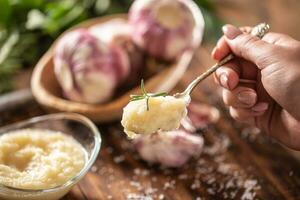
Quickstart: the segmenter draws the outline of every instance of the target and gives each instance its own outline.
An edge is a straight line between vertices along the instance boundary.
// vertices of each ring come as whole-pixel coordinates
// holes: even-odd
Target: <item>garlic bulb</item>
[[[116,86],[129,75],[129,62],[127,54],[122,49],[115,47],[109,47],[86,30],[82,29],[78,29],[67,33],[61,38],[55,47],[54,52],[54,68],[56,76],[63,90],[65,96],[71,100],[86,103],[101,103],[106,101],[111,97]]]
[[[193,32],[195,25],[195,21],[192,12],[186,4],[191,0],[135,0],[129,12],[129,22],[132,26],[133,39],[136,44],[153,56],[167,60],[171,60],[175,59],[182,54],[184,50],[190,48],[193,36]]]
[[[191,123],[195,128],[196,129],[201,129],[205,128],[210,124],[215,123],[219,120],[220,116],[220,113],[218,109],[205,103],[191,102],[188,107],[188,117]]]
[[[159,132],[156,134],[148,136],[143,135],[133,140],[134,145],[136,149],[142,158],[148,162],[153,163],[158,163],[164,166],[169,167],[179,167],[186,163],[191,157],[196,157],[200,155],[202,151],[204,142],[202,136],[198,135],[194,135],[184,130],[174,130],[176,131],[163,132]]]
[[[132,40],[132,31],[131,27],[126,20],[119,18],[121,19],[114,19],[101,24],[97,24],[93,26],[89,29],[90,33],[107,44],[111,46],[117,46],[123,49],[127,54],[129,58],[130,66],[130,81],[136,82],[140,76],[141,70],[144,64],[144,55],[143,51],[136,46]]]
[[[134,146],[141,157],[141,158],[150,163],[158,163],[164,166],[171,167],[179,167],[186,163],[191,157],[196,157],[200,155],[203,149],[204,143],[203,137],[200,135],[193,134],[197,129],[201,129],[207,127],[207,125],[217,122],[220,116],[218,109],[212,106],[203,103],[191,102],[188,107],[188,116],[187,116],[181,120],[181,126],[179,130],[169,131],[160,131],[154,134],[150,135],[141,135],[133,140]]]

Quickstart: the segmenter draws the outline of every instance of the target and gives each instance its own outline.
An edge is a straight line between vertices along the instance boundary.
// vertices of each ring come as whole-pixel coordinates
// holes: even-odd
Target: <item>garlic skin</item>
[[[133,39],[136,44],[152,56],[166,60],[173,60],[180,56],[185,50],[192,46],[193,32],[195,25],[195,20],[191,11],[186,4],[191,0],[135,0],[129,11],[129,22],[132,27]]]
[[[176,131],[160,132],[156,134],[148,136],[141,136],[133,140],[134,147],[135,147],[142,159],[150,163],[158,163],[164,166],[169,167],[180,167],[186,163],[191,157],[196,157],[200,155],[203,149],[204,141],[202,136],[198,135],[194,135],[184,130],[174,130]]]
[[[115,87],[129,75],[129,62],[127,54],[119,48],[113,47],[109,47],[104,43],[92,35],[85,29],[79,29],[67,33],[61,38],[55,47],[54,52],[54,70],[58,81],[63,90],[64,95],[71,100],[84,103],[101,103],[107,101],[113,94]]]
[[[113,19],[104,23],[95,25],[89,28],[89,32],[96,37],[110,46],[116,46],[124,50],[127,54],[129,58],[130,66],[130,79],[127,81],[132,81],[132,80],[136,82],[140,76],[141,71],[144,64],[144,58],[145,56],[143,51],[138,47],[134,43],[132,39],[132,29],[126,20],[119,18],[121,19]]]
[[[89,32],[94,36],[106,43],[109,44],[113,44],[118,46],[122,46],[125,41],[129,38],[131,38],[131,25],[130,27],[126,20],[119,18],[121,19],[113,19],[108,21],[104,23],[94,25],[89,28]]]
[[[188,107],[188,120],[190,120],[190,122],[195,128],[197,130],[205,128],[210,124],[216,123],[219,119],[220,117],[220,113],[218,109],[210,105],[203,103],[195,102],[191,102]]]

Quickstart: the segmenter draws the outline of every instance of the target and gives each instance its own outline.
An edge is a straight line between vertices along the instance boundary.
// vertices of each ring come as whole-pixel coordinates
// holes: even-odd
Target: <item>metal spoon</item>
[[[219,62],[214,65],[206,71],[192,81],[182,93],[176,93],[174,96],[174,97],[179,98],[187,98],[187,100],[190,100],[190,95],[194,89],[198,84],[209,76],[213,73],[220,67],[228,62],[234,58],[234,56],[233,54],[229,54]],[[270,27],[269,25],[265,23],[261,23],[254,27],[253,28],[251,31],[251,35],[257,36],[257,37],[261,39],[265,34],[269,31]]]

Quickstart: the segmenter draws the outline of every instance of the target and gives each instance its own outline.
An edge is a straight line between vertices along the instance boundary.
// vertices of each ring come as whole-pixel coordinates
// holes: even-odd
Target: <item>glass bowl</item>
[[[72,186],[79,182],[79,181],[88,171],[91,167],[95,161],[99,152],[101,144],[101,138],[98,130],[96,126],[87,118],[81,115],[72,113],[61,113],[57,114],[51,114],[32,118],[28,120],[20,122],[0,128],[0,136],[5,133],[19,129],[28,128],[46,129],[54,131],[59,131],[71,136],[83,146],[87,154],[87,160],[85,165],[77,175],[62,185],[57,186],[53,188],[46,189],[32,190],[15,188],[3,185],[0,184],[0,199],[17,200],[56,200],[62,197],[70,190]]]

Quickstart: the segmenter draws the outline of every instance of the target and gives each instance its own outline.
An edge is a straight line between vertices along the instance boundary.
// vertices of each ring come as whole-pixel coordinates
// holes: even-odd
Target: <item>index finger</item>
[[[211,54],[212,54],[212,58],[219,61],[220,60],[226,56],[230,53],[231,53],[231,50],[225,39],[225,36],[222,36],[218,41],[215,48],[213,50]],[[250,33],[252,29],[252,27],[248,26],[243,26],[245,27],[240,27],[240,30],[245,33]]]
[[[218,41],[216,45],[216,46],[212,52],[212,58],[218,61],[225,57],[227,55],[231,52],[230,48],[227,43],[225,39],[225,36],[222,36]]]

